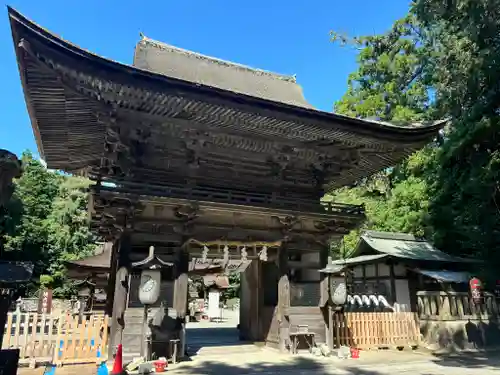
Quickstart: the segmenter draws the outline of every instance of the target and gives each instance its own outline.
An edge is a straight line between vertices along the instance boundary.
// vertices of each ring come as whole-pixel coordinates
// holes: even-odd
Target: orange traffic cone
[[[115,357],[112,371],[112,375],[116,375],[124,373],[123,372],[123,363],[122,348],[122,344],[117,345],[117,351]]]

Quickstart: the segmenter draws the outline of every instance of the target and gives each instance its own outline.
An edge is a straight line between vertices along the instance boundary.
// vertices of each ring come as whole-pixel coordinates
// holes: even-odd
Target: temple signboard
[[[243,272],[249,265],[250,261],[246,260],[230,260],[226,263],[223,259],[216,259],[218,258],[204,260],[201,258],[192,258],[190,265],[190,271],[200,271],[205,270],[207,271],[213,269],[221,268],[226,271],[233,272]]]
[[[51,313],[52,305],[52,290],[50,289],[43,289],[40,294],[38,306],[38,313],[43,314],[49,314]]]

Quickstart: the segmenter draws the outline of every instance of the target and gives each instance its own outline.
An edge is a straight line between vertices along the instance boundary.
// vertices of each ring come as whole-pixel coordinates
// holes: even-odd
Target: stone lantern
[[[327,344],[329,349],[333,349],[333,311],[341,310],[347,302],[347,290],[345,272],[346,268],[347,268],[345,264],[338,261],[334,262],[329,256],[327,266],[319,271],[321,273],[326,275],[326,284],[328,292],[326,300],[324,301],[327,309],[328,319],[328,325],[325,330]]]

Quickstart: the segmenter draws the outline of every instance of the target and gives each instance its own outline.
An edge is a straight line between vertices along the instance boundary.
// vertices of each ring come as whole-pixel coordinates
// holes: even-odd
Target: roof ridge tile
[[[204,60],[224,66],[245,70],[255,74],[267,76],[276,79],[294,83],[297,83],[296,79],[296,75],[287,75],[251,67],[250,66],[230,61],[210,56],[186,49],[182,48],[163,42],[146,37],[145,35],[141,33],[141,40],[138,42],[157,48],[174,52],[181,53],[188,56]]]

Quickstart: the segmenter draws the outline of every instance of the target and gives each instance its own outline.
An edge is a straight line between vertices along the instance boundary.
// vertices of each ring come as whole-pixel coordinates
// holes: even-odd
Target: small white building
[[[472,276],[471,267],[474,260],[450,256],[435,248],[428,242],[411,234],[369,231],[364,231],[361,236],[353,257],[341,260],[335,260],[333,264],[346,265],[348,270],[346,276],[350,297],[347,309],[367,311],[380,309],[394,311],[418,311],[417,292],[424,290],[436,290],[453,288],[461,290],[465,287]]]
[[[475,275],[475,269],[479,262],[475,260],[451,256],[435,248],[425,240],[409,234],[371,231],[364,231],[352,258],[333,261],[333,264],[347,266],[345,273],[338,281],[346,281],[349,295],[347,305],[343,311],[363,312],[378,311],[411,312],[417,313],[421,333],[426,345],[434,347],[446,347],[458,349],[483,347],[500,343],[499,305],[493,294],[485,292],[479,304],[472,301],[469,295],[469,282]]]

